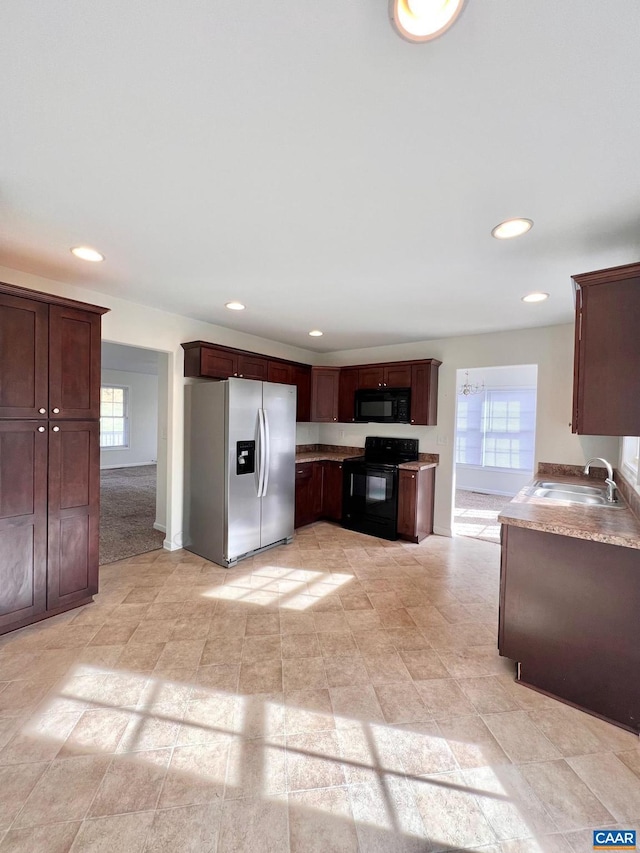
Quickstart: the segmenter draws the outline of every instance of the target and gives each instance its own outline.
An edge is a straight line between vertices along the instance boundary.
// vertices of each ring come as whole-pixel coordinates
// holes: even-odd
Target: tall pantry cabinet
[[[100,362],[101,316],[107,309],[0,283],[0,634],[91,601],[98,588]]]

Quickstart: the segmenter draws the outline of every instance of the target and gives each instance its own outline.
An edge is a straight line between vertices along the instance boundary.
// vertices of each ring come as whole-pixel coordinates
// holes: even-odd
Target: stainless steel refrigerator
[[[232,566],[241,559],[273,545],[292,541],[294,529],[295,453],[296,433],[296,386],[232,378],[221,382],[203,381],[185,386],[185,477],[183,543],[185,548],[224,567]]]

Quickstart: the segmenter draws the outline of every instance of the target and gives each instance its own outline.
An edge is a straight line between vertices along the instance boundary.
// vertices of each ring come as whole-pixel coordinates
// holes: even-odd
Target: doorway
[[[537,383],[537,364],[458,369],[456,383],[455,469],[453,534],[500,543],[499,512],[532,477],[534,468]]]
[[[100,528],[100,565],[162,548],[165,536],[166,520],[166,478],[167,356],[162,352],[103,341],[102,348],[100,441],[101,493]]]

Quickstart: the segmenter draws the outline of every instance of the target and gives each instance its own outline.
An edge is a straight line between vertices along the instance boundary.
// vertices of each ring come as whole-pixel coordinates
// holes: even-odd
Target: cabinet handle
[[[337,418],[335,417],[334,416],[333,421],[337,421]]]
[[[44,414],[46,413],[46,409],[42,407],[38,409],[39,414]]]
[[[411,422],[412,424],[416,422],[415,421],[414,419],[411,419]]]
[[[37,431],[41,433],[46,431],[44,426],[39,426],[37,429]]]
[[[239,374],[239,378],[244,378],[244,375],[243,374]]]
[[[58,414],[60,411],[61,410],[57,407],[55,407],[52,409],[52,413],[54,414]]]
[[[53,432],[57,432],[60,431],[60,427],[58,426],[54,426],[52,429]]]
[[[414,479],[415,479],[415,475],[411,475],[411,478]]]

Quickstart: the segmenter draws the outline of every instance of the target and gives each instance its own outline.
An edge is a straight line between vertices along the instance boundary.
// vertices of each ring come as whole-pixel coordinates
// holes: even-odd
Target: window
[[[101,388],[100,421],[100,445],[101,449],[110,448],[127,448],[129,444],[129,421],[128,417],[129,389],[123,386],[103,386]]]
[[[636,437],[624,437],[622,443],[622,455],[621,464],[622,472],[631,483],[640,491],[640,465],[639,461],[640,453],[640,438]]]
[[[527,388],[515,389],[486,389],[483,393],[466,397],[458,402],[456,433],[456,462],[460,464],[515,470],[532,471],[534,456],[536,390]]]

